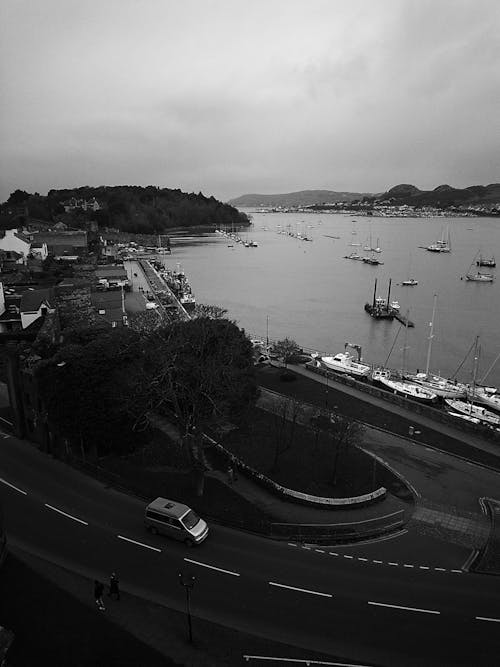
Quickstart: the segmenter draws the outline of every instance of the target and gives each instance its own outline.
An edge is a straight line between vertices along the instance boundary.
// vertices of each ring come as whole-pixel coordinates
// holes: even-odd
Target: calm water
[[[259,248],[246,248],[239,243],[229,249],[227,238],[216,235],[175,247],[166,264],[174,267],[179,261],[189,278],[198,302],[220,305],[252,336],[266,337],[266,321],[269,317],[269,339],[292,338],[304,347],[334,354],[343,350],[345,341],[361,344],[363,360],[369,363],[385,363],[392,348],[388,363],[391,367],[401,368],[405,331],[398,322],[375,321],[364,312],[364,304],[373,298],[374,278],[378,279],[377,296],[387,297],[388,281],[392,278],[391,300],[398,299],[403,314],[408,309],[416,328],[408,329],[408,370],[425,369],[434,294],[438,294],[430,369],[452,376],[463,361],[476,336],[480,336],[479,380],[500,352],[500,268],[482,270],[499,274],[494,284],[471,283],[462,279],[480,248],[485,256],[495,255],[500,265],[500,220],[492,218],[373,218],[328,214],[264,214],[250,211],[253,216],[253,227],[242,238],[258,241]],[[360,254],[371,234],[374,245],[378,239],[383,252],[377,256],[385,265],[373,266],[343,258],[353,250],[352,242],[361,243]],[[443,228],[449,221],[452,249],[451,254],[436,254],[419,248],[440,239]],[[305,242],[277,233],[278,225],[312,236],[314,242]],[[472,353],[457,376],[463,380],[471,380],[473,362]],[[500,386],[500,358],[487,378],[488,383]],[[409,277],[419,280],[417,287],[405,287],[397,284]]]

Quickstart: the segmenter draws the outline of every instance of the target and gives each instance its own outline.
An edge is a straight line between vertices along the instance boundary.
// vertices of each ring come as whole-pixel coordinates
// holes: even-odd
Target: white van
[[[159,497],[147,506],[145,512],[145,524],[148,530],[154,534],[162,534],[184,542],[186,545],[191,546],[198,544],[205,540],[208,534],[208,527],[205,521],[199,518],[193,510],[185,505],[174,501]]]

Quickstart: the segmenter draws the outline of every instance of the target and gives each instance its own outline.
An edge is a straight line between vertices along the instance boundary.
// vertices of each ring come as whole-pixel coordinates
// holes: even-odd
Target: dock
[[[405,316],[400,313],[399,311],[392,309],[392,311],[393,317],[403,324],[405,326],[410,327],[408,328],[414,327],[414,323]]]

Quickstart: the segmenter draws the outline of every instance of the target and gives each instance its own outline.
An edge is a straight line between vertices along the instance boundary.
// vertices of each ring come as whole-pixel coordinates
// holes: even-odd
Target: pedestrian
[[[104,590],[104,586],[99,580],[94,580],[94,595],[96,604],[99,610],[104,611],[105,609],[102,597]]]
[[[120,599],[119,580],[117,575],[114,571],[110,577],[108,596],[111,597],[116,596],[116,598],[119,602]]]

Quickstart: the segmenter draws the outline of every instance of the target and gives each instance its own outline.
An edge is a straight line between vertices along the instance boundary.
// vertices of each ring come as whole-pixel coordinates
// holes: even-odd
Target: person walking
[[[120,600],[119,580],[117,575],[114,571],[110,577],[108,596],[111,597],[116,596],[116,600]]]
[[[104,590],[104,586],[99,580],[94,580],[94,595],[96,604],[99,610],[104,611],[105,607],[103,602],[102,597]]]

